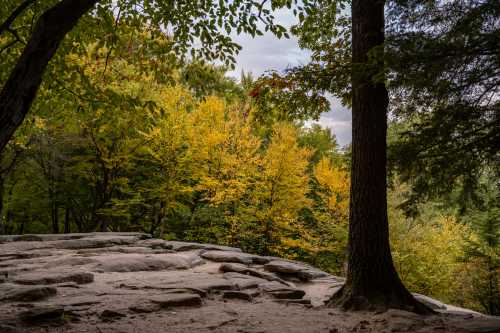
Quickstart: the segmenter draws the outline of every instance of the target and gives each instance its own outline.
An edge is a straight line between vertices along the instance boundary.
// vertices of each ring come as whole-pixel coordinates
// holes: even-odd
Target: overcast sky
[[[250,72],[256,77],[268,70],[283,70],[290,66],[298,65],[307,63],[309,57],[307,52],[299,48],[297,41],[293,36],[289,39],[278,39],[270,33],[265,33],[264,35],[253,39],[251,37],[242,35],[234,37],[234,40],[243,47],[236,59],[236,69],[228,74],[239,79],[241,71]],[[351,142],[351,114],[350,110],[343,108],[338,101],[331,99],[331,110],[321,116],[319,122],[322,126],[330,128],[332,132],[336,135],[338,143],[342,146]],[[290,26],[294,20],[291,15],[284,12],[277,13],[278,21],[285,26]]]

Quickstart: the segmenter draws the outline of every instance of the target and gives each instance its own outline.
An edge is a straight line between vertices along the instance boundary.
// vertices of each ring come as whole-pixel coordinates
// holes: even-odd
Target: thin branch
[[[16,30],[9,28],[7,28],[7,31],[13,35],[15,37],[16,41],[20,42],[21,44],[26,45],[26,43],[20,36],[17,32]]]
[[[114,30],[114,34],[113,34],[111,39],[112,41],[111,45],[107,53],[105,61],[105,66],[102,75],[104,76],[108,66],[109,58],[115,46],[116,40],[116,36],[115,36],[117,28],[120,18],[121,12],[121,8],[120,8],[115,21]]]
[[[19,40],[15,39],[0,49],[0,54],[2,54],[5,50],[9,48],[18,42],[18,41]]]
[[[0,35],[5,31],[9,29],[11,24],[12,24],[19,15],[29,6],[37,0],[26,0],[18,6],[11,14],[0,26]]]

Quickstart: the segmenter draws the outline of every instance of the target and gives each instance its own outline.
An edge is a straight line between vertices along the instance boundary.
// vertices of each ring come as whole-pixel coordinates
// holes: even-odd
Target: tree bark
[[[55,53],[64,36],[71,30],[82,16],[93,7],[98,0],[63,0],[41,15],[36,24],[33,33],[0,93],[0,153],[25,117],[35,97],[42,80],[42,76],[48,63]]]
[[[59,207],[57,202],[53,201],[52,202],[51,218],[52,222],[52,233],[54,234],[58,234],[59,232]]]
[[[3,216],[3,211],[4,193],[5,188],[4,183],[4,179],[2,175],[0,173],[0,235],[4,235],[6,233],[5,222]]]
[[[64,233],[71,233],[70,220],[70,211],[69,207],[66,206],[65,209],[64,230]]]
[[[383,310],[389,308],[398,308],[417,312],[426,313],[428,309],[415,300],[402,283],[394,267],[390,251],[387,210],[386,185],[386,141],[388,93],[383,80],[374,80],[374,76],[380,77],[384,69],[382,56],[369,59],[369,52],[383,49],[384,37],[384,0],[352,0],[352,61],[353,65],[352,80],[353,97],[352,102],[352,160],[350,202],[350,213],[347,280],[344,286],[331,298],[330,305],[339,305],[348,310]]]

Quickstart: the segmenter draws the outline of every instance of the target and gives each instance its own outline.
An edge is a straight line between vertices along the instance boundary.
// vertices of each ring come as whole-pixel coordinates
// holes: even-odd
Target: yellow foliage
[[[333,166],[331,160],[327,158],[322,158],[314,169],[314,176],[319,186],[319,190],[318,193],[326,207],[326,216],[320,217],[320,220],[325,221],[325,219],[331,220],[335,220],[339,223],[346,223],[348,218],[349,210],[349,204],[350,176],[348,172],[340,168]]]
[[[274,252],[282,255],[285,248],[283,244],[297,238],[297,234],[303,229],[298,222],[299,212],[303,209],[310,206],[311,202],[307,197],[309,177],[307,175],[308,159],[312,153],[307,149],[300,148],[297,143],[297,130],[293,125],[286,123],[279,123],[274,126],[271,142],[263,155],[261,169],[257,176],[257,185],[252,197],[253,207],[253,213],[263,235],[264,253]]]
[[[191,133],[190,142],[192,161],[195,166],[195,177],[197,181],[196,190],[203,193],[203,198],[211,204],[215,206],[223,207],[226,220],[229,226],[226,243],[237,245],[241,226],[245,217],[242,207],[242,201],[255,184],[254,179],[261,161],[259,153],[260,145],[260,139],[253,134],[249,123],[242,115],[238,108],[227,107],[220,98],[211,96],[197,106],[196,110],[190,114],[190,121],[194,130]]]
[[[456,275],[463,269],[463,265],[458,259],[463,256],[464,235],[470,232],[466,225],[459,224],[452,216],[443,215],[434,217],[430,220],[423,221],[408,219],[403,216],[400,210],[396,210],[392,203],[389,208],[390,236],[393,260],[396,268],[406,286],[412,291],[439,298],[445,301],[452,301],[460,288],[460,282]]]

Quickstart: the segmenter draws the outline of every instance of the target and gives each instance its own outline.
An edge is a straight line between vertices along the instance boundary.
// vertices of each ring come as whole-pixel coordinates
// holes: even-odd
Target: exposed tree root
[[[372,291],[363,295],[354,293],[352,288],[345,284],[340,290],[331,297],[326,306],[334,307],[338,307],[346,311],[365,311],[382,312],[391,309],[399,309],[423,315],[428,315],[435,314],[435,311],[418,301],[402,286],[402,288],[392,288],[388,291]]]

